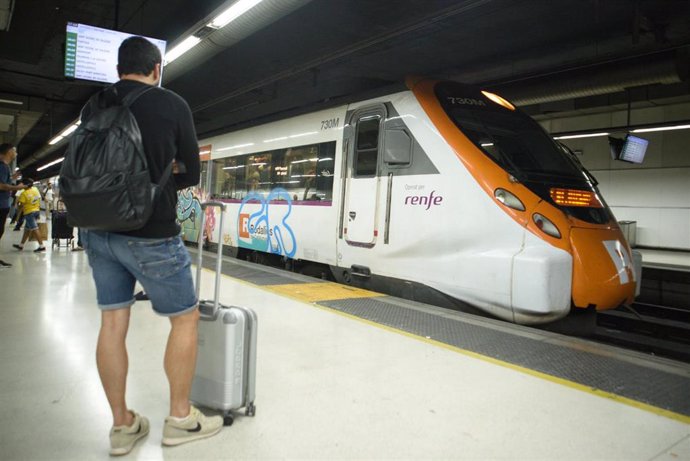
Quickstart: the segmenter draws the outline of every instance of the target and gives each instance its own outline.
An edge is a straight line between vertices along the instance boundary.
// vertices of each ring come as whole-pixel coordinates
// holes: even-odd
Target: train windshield
[[[501,166],[519,179],[526,179],[540,176],[585,181],[583,172],[557,145],[533,119],[519,111],[495,102],[477,90],[455,83],[439,83],[436,87],[436,94],[448,115],[466,136],[485,153]]]
[[[472,87],[452,82],[441,82],[436,85],[435,92],[438,99],[447,114],[466,137],[495,162],[535,193],[546,200],[551,201],[549,193],[551,187],[565,187],[598,192],[593,182],[579,163],[568,151],[562,148],[543,130],[539,124],[527,115],[516,109],[508,102],[497,96]],[[589,222],[606,223],[611,217],[607,209],[560,207],[569,214]]]

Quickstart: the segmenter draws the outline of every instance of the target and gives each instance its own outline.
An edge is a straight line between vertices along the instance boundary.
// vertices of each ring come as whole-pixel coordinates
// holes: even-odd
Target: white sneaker
[[[219,433],[223,426],[223,418],[220,416],[215,416],[207,417],[195,407],[191,406],[190,414],[183,421],[177,421],[170,417],[166,417],[164,426],[162,444],[168,446],[173,446],[200,439],[210,437]]]
[[[149,432],[149,422],[147,418],[141,416],[133,410],[134,420],[131,426],[114,426],[110,432],[110,455],[116,456],[128,454],[133,448],[136,442],[140,439],[146,436]]]

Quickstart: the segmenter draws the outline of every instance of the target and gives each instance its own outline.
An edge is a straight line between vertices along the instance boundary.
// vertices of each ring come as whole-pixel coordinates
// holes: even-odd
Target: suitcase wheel
[[[256,412],[256,408],[253,402],[248,404],[245,411],[245,415],[254,417]]]
[[[223,422],[224,426],[230,426],[233,424],[234,420],[233,414],[229,413],[225,415],[224,416]]]

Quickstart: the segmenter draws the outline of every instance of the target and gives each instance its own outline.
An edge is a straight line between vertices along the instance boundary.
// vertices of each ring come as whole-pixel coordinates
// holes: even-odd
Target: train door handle
[[[356,212],[352,211],[351,212],[350,210],[349,215],[350,220],[354,220],[356,217]]]

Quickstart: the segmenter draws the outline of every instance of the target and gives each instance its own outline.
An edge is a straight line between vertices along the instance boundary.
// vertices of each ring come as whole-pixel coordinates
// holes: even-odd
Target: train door
[[[376,244],[378,233],[378,225],[377,220],[379,205],[379,155],[381,140],[381,131],[382,124],[386,117],[386,110],[384,105],[377,105],[358,110],[353,114],[350,123],[351,129],[345,131],[344,138],[346,149],[346,169],[347,175],[344,182],[344,199],[343,210],[341,214],[341,235],[349,245],[368,248],[373,248]]]

